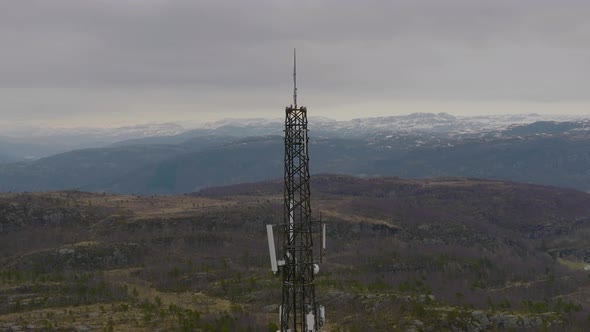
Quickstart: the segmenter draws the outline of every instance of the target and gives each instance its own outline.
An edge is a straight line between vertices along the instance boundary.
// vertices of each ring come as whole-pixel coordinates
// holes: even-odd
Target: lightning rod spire
[[[294,91],[293,97],[294,101],[294,108],[297,109],[297,96],[296,77],[296,50],[294,47],[293,58],[294,62],[293,63],[293,73]]]

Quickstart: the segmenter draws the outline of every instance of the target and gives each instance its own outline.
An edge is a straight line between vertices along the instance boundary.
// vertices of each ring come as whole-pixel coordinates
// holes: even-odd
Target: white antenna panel
[[[278,267],[277,263],[275,245],[274,241],[273,226],[271,225],[267,225],[266,224],[269,249],[270,258],[272,271],[276,274],[278,271]]]

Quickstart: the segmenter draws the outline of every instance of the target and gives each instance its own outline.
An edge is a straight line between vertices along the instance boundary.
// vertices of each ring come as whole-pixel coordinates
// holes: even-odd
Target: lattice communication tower
[[[326,237],[326,227],[321,218],[314,220],[312,216],[310,200],[310,180],[308,147],[307,108],[297,106],[296,67],[296,55],[294,50],[294,65],[293,78],[294,82],[293,105],[286,107],[284,147],[285,152],[284,157],[285,166],[284,175],[284,215],[283,222],[276,225],[279,232],[280,249],[277,261],[274,245],[273,225],[267,225],[268,238],[272,272],[282,275],[282,302],[279,308],[281,332],[317,332],[325,321],[325,309],[317,303],[316,298],[314,277],[319,271],[319,264],[325,251]],[[314,238],[319,245],[317,249],[318,257],[314,256]]]

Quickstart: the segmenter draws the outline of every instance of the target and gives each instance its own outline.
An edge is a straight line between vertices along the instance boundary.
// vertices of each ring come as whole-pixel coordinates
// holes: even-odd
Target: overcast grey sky
[[[403,114],[414,112],[447,112],[455,114],[481,114],[523,112],[556,113],[590,113],[590,0],[400,0],[392,1],[364,0],[232,1],[168,0],[2,0],[0,6],[0,124],[46,124],[54,126],[105,126],[152,122],[212,120],[227,117],[282,117],[284,108],[291,100],[292,48],[297,47],[300,102],[309,107],[310,114],[344,119],[374,115]]]

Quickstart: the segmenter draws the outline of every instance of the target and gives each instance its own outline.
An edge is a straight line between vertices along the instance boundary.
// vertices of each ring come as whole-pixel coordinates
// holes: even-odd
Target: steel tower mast
[[[280,332],[316,332],[323,325],[325,318],[325,312],[324,307],[319,305],[316,300],[314,276],[319,272],[319,265],[314,256],[314,238],[321,238],[321,248],[318,248],[320,261],[325,249],[325,225],[321,220],[313,220],[311,211],[310,196],[310,181],[308,147],[307,111],[306,107],[298,107],[297,102],[296,71],[296,55],[294,49],[293,92],[293,105],[286,107],[284,147],[285,151],[284,158],[285,165],[284,176],[284,221],[278,225],[280,244],[280,260],[276,260],[272,225],[267,226],[271,259],[271,264],[273,272],[282,274],[282,302],[280,308]]]

